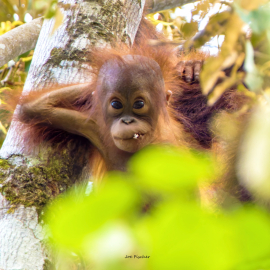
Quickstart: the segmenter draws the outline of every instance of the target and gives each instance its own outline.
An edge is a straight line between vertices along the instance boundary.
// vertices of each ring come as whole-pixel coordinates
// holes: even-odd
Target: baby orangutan
[[[107,170],[126,170],[126,163],[133,154],[149,144],[158,143],[184,144],[185,138],[180,123],[174,120],[168,106],[172,91],[180,88],[176,86],[174,77],[176,65],[172,62],[173,56],[167,53],[151,53],[152,57],[132,52],[125,54],[106,52],[92,54],[92,64],[95,75],[93,81],[88,84],[73,85],[58,89],[33,94],[22,98],[19,114],[19,120],[28,125],[33,136],[40,136],[45,140],[51,139],[50,133],[56,130],[60,130],[87,138],[95,149],[90,150],[94,153],[94,159],[99,154]]]

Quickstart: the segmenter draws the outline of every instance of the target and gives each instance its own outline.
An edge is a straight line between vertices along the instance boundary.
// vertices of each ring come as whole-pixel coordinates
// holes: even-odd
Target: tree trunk
[[[72,146],[60,153],[44,145],[40,148],[33,151],[31,156],[27,156],[23,145],[27,142],[21,125],[13,121],[1,150],[0,173],[0,269],[23,269],[32,270],[47,269],[51,264],[51,260],[43,243],[46,237],[42,227],[42,208],[56,196],[70,187],[80,179],[87,179],[87,154],[76,147]],[[96,47],[108,45],[114,41],[132,44],[140,22],[144,6],[145,0],[136,1],[130,0],[106,0],[100,1],[78,0],[66,0],[61,8],[64,15],[64,21],[54,34],[50,35],[53,25],[53,20],[45,21],[42,28],[37,44],[29,73],[25,84],[24,91],[33,91],[58,85],[74,83],[83,83],[90,80],[90,72],[85,55],[89,46]]]

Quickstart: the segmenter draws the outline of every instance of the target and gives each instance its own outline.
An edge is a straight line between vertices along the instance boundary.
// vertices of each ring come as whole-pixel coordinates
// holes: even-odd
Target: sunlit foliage
[[[196,270],[205,269],[222,270],[241,269],[245,270],[270,269],[270,216],[266,211],[255,206],[240,206],[234,203],[228,210],[220,209],[218,205],[206,206],[200,202],[200,187],[209,185],[211,179],[215,178],[212,159],[208,155],[175,150],[170,148],[149,148],[136,155],[131,162],[128,174],[111,173],[100,186],[96,186],[93,192],[88,196],[83,196],[79,198],[72,192],[66,196],[61,197],[49,207],[46,218],[49,223],[52,240],[62,255],[62,269],[73,269],[74,264],[79,262],[86,269],[130,269],[161,269],[192,269]],[[149,208],[145,214],[145,205]]]
[[[82,269],[143,269],[168,269],[247,270],[270,269],[270,213],[254,205],[242,205],[233,200],[225,210],[214,199],[216,190],[212,189],[210,181],[217,179],[213,168],[221,169],[207,155],[160,148],[155,150],[150,149],[139,154],[131,161],[128,174],[112,173],[88,196],[75,196],[72,192],[66,196],[61,197],[51,205],[46,216],[54,245],[61,250],[63,260],[59,269],[71,269],[79,263]],[[162,24],[165,35],[177,45],[181,45],[180,50],[185,54],[200,48],[218,36],[224,37],[224,42],[219,45],[219,53],[207,59],[202,70],[200,79],[203,93],[208,96],[209,106],[217,102],[226,89],[234,88],[248,96],[251,101],[239,111],[220,120],[218,126],[227,137],[236,132],[237,127],[228,128],[228,119],[233,123],[239,116],[252,111],[249,123],[241,130],[242,134],[236,153],[238,157],[236,166],[237,174],[242,184],[247,187],[256,199],[268,202],[270,197],[269,170],[270,148],[269,138],[270,134],[270,79],[270,2],[266,0],[237,0],[233,1],[203,0],[194,4],[190,20],[181,16],[172,16],[176,9],[159,12],[148,16],[155,25]],[[34,19],[44,13],[47,18],[56,17],[60,25],[62,16],[58,11],[56,1],[35,0],[31,1],[3,0],[0,4],[0,36],[25,21],[25,16],[28,12]],[[16,86],[23,86],[33,52],[28,52],[0,69],[0,98],[2,103],[6,101],[1,94],[8,92]],[[0,130],[4,134],[10,123],[7,118],[8,109],[4,109],[0,124]],[[134,255],[151,257],[147,258],[134,258]],[[227,143],[225,139],[220,143],[222,147]],[[20,22],[14,22],[15,13]],[[200,24],[204,20],[204,28]]]

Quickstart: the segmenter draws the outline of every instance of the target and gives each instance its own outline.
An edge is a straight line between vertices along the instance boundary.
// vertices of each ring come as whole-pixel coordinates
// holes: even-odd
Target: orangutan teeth
[[[134,134],[133,139],[135,139],[139,138],[140,135],[138,134]]]

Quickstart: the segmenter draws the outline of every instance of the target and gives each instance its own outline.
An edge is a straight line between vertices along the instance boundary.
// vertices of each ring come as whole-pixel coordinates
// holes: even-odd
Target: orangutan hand
[[[185,81],[189,83],[194,81],[197,82],[199,81],[199,77],[201,69],[202,69],[203,61],[204,60],[181,60],[177,65],[177,69],[179,73],[179,76],[183,78]]]

